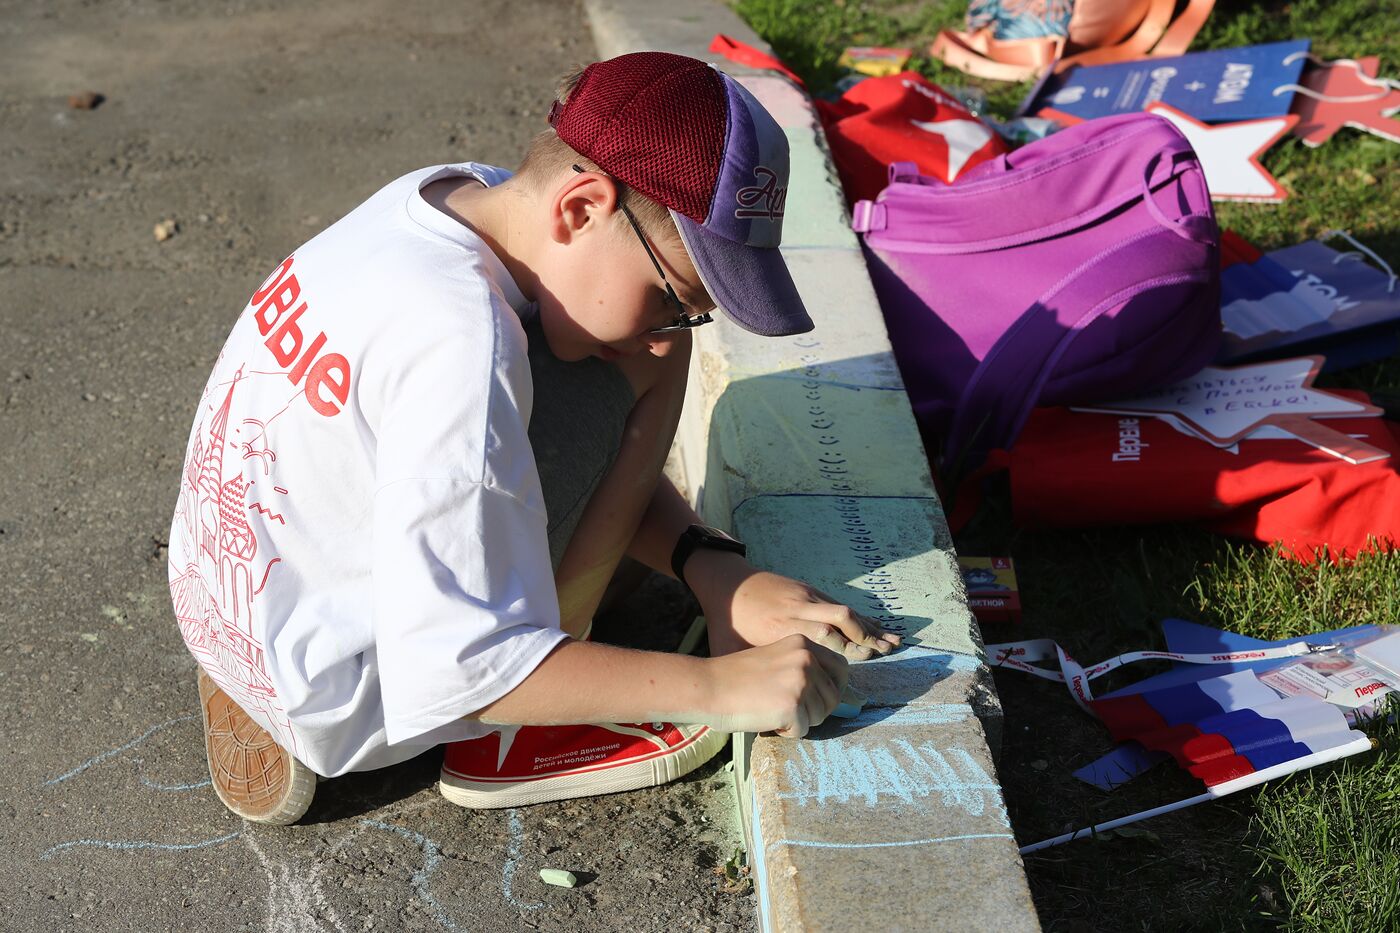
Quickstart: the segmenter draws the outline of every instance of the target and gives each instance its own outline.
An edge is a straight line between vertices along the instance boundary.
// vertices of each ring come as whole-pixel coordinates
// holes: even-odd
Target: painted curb
[[[801,742],[749,735],[735,737],[735,781],[757,894],[762,930],[813,930],[830,928],[1039,930],[989,750],[1000,742],[1001,712],[954,557],[953,546],[870,280],[816,116],[804,92],[775,74],[735,66],[707,51],[717,31],[767,51],[767,46],[730,8],[712,0],[583,0],[601,57],[658,48],[710,61],[744,83],[776,117],[788,137],[793,162],[782,250],[817,327],[811,335],[760,339],[724,323],[697,331],[686,406],[669,469],[709,522],[729,528],[748,543],[754,563],[802,579],[873,617],[898,626],[918,643],[888,658],[852,665],[851,684],[871,699],[857,719],[827,722]]]

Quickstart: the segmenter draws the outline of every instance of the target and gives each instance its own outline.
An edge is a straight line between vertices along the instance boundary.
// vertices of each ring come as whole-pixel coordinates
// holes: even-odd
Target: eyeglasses
[[[703,313],[692,317],[685,314],[684,306],[667,278],[663,268],[644,235],[638,222],[630,210],[619,201],[618,205],[634,231],[651,261],[665,288],[667,305],[675,312],[675,318],[670,324],[660,327],[649,329],[648,333],[667,333],[695,328],[712,321],[714,317],[709,313]],[[576,164],[571,167],[578,173],[584,173],[586,170]]]

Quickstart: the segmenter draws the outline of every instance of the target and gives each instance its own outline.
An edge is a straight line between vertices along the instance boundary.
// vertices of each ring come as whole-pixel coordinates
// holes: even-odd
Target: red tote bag
[[[914,162],[922,174],[951,182],[968,169],[1008,151],[1008,146],[994,130],[975,116],[950,95],[915,72],[909,71],[897,75],[864,79],[834,101],[813,99],[849,203],[864,199],[873,200],[889,182],[889,166],[896,162]],[[709,50],[747,67],[772,69],[806,90],[800,78],[775,57],[723,34],[715,35]]]
[[[996,131],[973,115],[953,97],[915,72],[909,71],[896,75],[862,80],[834,102],[816,101],[827,139],[849,201],[874,200],[889,182],[888,165],[897,162],[915,162],[921,174],[952,182],[973,167],[1008,151],[1007,145]]]
[[[979,476],[1000,468],[1008,470],[1014,520],[1028,527],[1071,527],[1196,522],[1223,535],[1267,545],[1279,542],[1299,560],[1310,563],[1324,545],[1331,559],[1349,557],[1369,548],[1375,538],[1385,547],[1400,540],[1400,424],[1383,418],[1329,419],[1326,426],[1391,452],[1389,458],[1361,465],[1351,464],[1294,439],[1242,440],[1235,454],[1185,435],[1158,419],[1072,412],[1063,408],[1040,408],[1034,411],[1012,450],[995,452]],[[961,488],[954,519],[965,521],[975,503],[977,476]],[[1337,391],[1337,395],[1367,401],[1365,393]]]

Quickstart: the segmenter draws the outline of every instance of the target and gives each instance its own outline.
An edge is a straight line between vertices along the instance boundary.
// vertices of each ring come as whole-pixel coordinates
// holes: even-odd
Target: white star
[[[1194,81],[1185,85],[1184,84],[1185,89],[1195,92],[1205,88],[1207,85],[1199,81]]]
[[[1092,406],[1075,406],[1075,410],[1108,412],[1129,415],[1154,415],[1184,425],[1189,431],[1217,446],[1227,446],[1268,424],[1277,424],[1296,434],[1290,425],[1300,416],[1307,419],[1372,416],[1381,414],[1381,409],[1311,388],[1322,362],[1322,357],[1302,357],[1233,367],[1205,367],[1195,375],[1176,384],[1129,399]]]
[[[968,119],[954,119],[932,122],[910,119],[913,125],[928,132],[941,136],[945,141],[948,151],[948,181],[953,181],[971,157],[985,146],[992,137],[992,131],[979,121]]]
[[[1169,121],[1185,135],[1199,158],[1212,198],[1272,202],[1283,201],[1289,195],[1260,164],[1257,158],[1299,121],[1297,115],[1236,122],[1211,126],[1159,101],[1147,106],[1148,111]]]

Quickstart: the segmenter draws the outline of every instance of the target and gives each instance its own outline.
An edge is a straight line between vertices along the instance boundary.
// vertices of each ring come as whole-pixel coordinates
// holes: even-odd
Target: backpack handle
[[[1144,172],[1142,196],[1149,213],[1164,228],[1186,240],[1213,246],[1218,242],[1218,228],[1212,216],[1195,213],[1186,213],[1177,218],[1168,217],[1152,196],[1158,167],[1168,160],[1166,151],[1158,150],[1150,159]],[[1194,152],[1188,153],[1177,152],[1170,155],[1171,166],[1164,181],[1176,177],[1176,164],[1178,155],[1188,156],[1189,161],[1197,161]]]
[[[920,183],[921,174],[916,163],[911,161],[897,161],[889,164],[888,169],[888,183],[892,184],[901,182]]]
[[[1111,147],[1152,131],[1161,120],[1142,120],[1113,129],[1113,133],[1040,162],[1021,166],[1005,165],[1005,155],[990,164],[1004,169],[950,185],[918,175],[914,163],[898,162],[889,165],[891,179],[907,185],[899,188],[887,187],[879,196],[879,210],[856,211],[855,231],[879,235],[879,242],[870,244],[920,253],[951,256],[1004,249],[1055,236],[1091,224],[1145,196],[1155,221],[1185,239],[1214,245],[1218,237],[1210,215],[1188,215],[1173,219],[1147,196],[1152,188],[1189,174],[1200,174],[1199,162],[1184,136],[1178,135],[1136,166],[1127,168],[1116,183],[1120,190],[1103,194],[1074,213],[1029,229],[1024,228],[978,239],[942,236],[931,221],[930,210],[946,204],[950,210],[962,210],[970,198],[980,198],[996,192],[1037,192],[1019,186],[1042,182],[1047,175],[1070,168],[1072,163],[1085,158],[1113,158]]]

